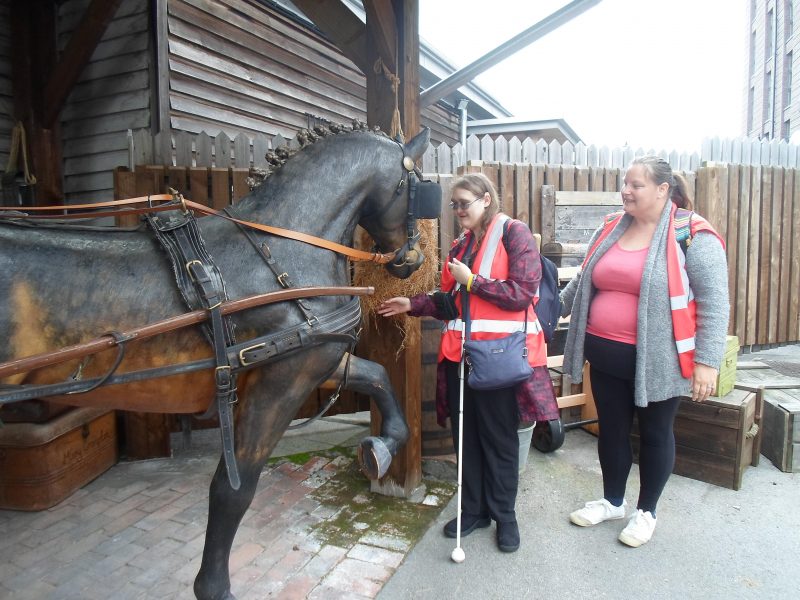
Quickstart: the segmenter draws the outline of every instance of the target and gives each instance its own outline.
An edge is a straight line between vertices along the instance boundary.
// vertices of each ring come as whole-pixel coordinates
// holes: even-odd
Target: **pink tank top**
[[[592,273],[592,282],[596,290],[590,308],[586,332],[600,337],[634,345],[637,339],[637,316],[639,295],[644,266],[649,248],[631,251],[622,248],[616,242],[597,262]]]

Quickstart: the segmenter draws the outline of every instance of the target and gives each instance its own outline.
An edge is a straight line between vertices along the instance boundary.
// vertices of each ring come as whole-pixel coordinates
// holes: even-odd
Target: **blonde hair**
[[[455,180],[450,188],[455,189],[462,189],[474,194],[477,197],[483,197],[487,192],[490,196],[490,203],[486,208],[482,216],[476,242],[480,241],[485,233],[492,219],[500,210],[499,198],[496,189],[490,180],[484,175],[480,173],[473,173],[464,175]]]

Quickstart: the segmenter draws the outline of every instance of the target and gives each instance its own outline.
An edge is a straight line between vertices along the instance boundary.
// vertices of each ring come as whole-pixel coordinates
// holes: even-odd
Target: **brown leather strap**
[[[0,379],[12,375],[50,366],[74,359],[81,358],[113,347],[118,343],[114,336],[107,335],[83,343],[44,353],[0,363]],[[239,311],[264,305],[293,299],[335,295],[363,296],[374,294],[374,287],[306,287],[288,289],[256,295],[222,303],[220,308],[223,315],[231,314]],[[144,340],[157,335],[200,323],[208,319],[209,312],[205,310],[198,310],[161,320],[117,335],[126,341]]]
[[[172,202],[178,200],[185,210],[190,208],[202,214],[215,216],[261,231],[282,237],[292,239],[330,250],[346,256],[355,261],[369,261],[384,265],[393,260],[397,251],[387,254],[358,250],[321,238],[300,232],[233,218],[206,206],[184,198],[180,195],[158,194],[121,200],[75,205],[24,207],[24,213],[20,211],[20,207],[0,207],[0,213],[7,211],[1,218],[16,219],[55,219],[120,216],[177,209]],[[63,213],[68,210],[81,210],[133,205],[142,203],[149,203],[146,207],[106,211],[96,211],[80,213]],[[30,211],[38,212],[47,211],[61,211],[60,214],[25,214]],[[150,205],[154,202],[164,202],[164,204]]]

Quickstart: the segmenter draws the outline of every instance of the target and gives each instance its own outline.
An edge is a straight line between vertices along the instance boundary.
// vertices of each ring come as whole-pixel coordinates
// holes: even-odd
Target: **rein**
[[[355,261],[368,261],[386,265],[394,259],[398,251],[390,253],[368,252],[360,250],[304,233],[235,218],[183,197],[180,193],[143,196],[128,199],[77,205],[25,207],[25,212],[21,212],[18,207],[0,207],[0,218],[9,219],[55,219],[118,216],[173,210],[180,208],[185,213],[192,209],[202,214],[214,216],[254,229],[282,237],[292,239],[342,254]],[[26,211],[56,211],[110,208],[140,204],[146,202],[148,206],[140,208],[128,208],[121,210],[94,211],[89,213],[65,213],[54,215],[35,214],[31,215]],[[152,205],[154,201],[163,204]]]

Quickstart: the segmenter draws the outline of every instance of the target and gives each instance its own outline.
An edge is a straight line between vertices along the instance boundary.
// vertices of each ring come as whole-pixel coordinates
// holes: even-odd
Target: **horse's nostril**
[[[407,265],[412,265],[416,264],[420,262],[420,253],[416,250],[411,250],[406,254],[404,263]]]

